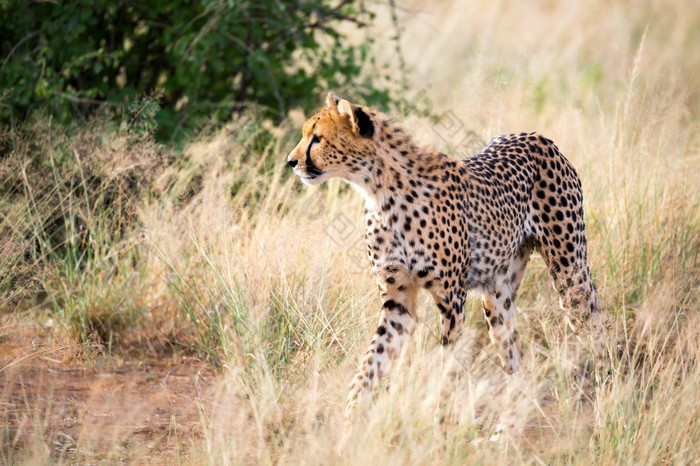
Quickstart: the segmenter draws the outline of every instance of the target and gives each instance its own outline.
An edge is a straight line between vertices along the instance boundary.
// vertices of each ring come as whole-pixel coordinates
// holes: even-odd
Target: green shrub
[[[227,0],[180,0],[137,2],[122,0],[77,0],[62,2],[27,2],[23,0],[0,0],[0,90],[0,123],[12,125],[25,119],[38,108],[46,108],[58,121],[65,122],[77,116],[84,118],[98,106],[111,106],[120,114],[125,103],[144,97],[158,96],[161,109],[156,113],[157,135],[161,141],[178,139],[207,121],[222,121],[246,107],[256,107],[266,118],[283,119],[291,107],[309,110],[318,106],[319,96],[326,89],[354,90],[356,96],[371,104],[385,105],[389,98],[387,90],[374,87],[361,77],[369,75],[364,65],[372,62],[369,40],[359,45],[351,43],[339,30],[346,22],[359,28],[372,23],[374,14],[356,9],[352,1],[307,0],[303,1],[258,0],[254,2]]]

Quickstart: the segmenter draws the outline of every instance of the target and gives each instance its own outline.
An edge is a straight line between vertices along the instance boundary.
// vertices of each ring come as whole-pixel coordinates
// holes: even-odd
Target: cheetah
[[[506,371],[517,371],[521,363],[515,312],[516,295],[531,253],[536,250],[544,259],[564,309],[577,328],[600,312],[596,290],[589,273],[581,184],[576,171],[551,140],[533,132],[498,136],[476,155],[458,162],[433,148],[419,146],[406,131],[383,114],[363,106],[356,105],[329,93],[326,105],[303,124],[301,140],[286,159],[303,183],[314,186],[334,176],[349,182],[365,198],[366,238],[367,253],[381,294],[381,317],[368,349],[350,386],[345,416],[351,425],[354,410],[368,408],[372,392],[416,327],[416,296],[419,289],[429,290],[440,312],[442,345],[454,343],[463,328],[465,302],[468,290],[480,293],[489,336]]]

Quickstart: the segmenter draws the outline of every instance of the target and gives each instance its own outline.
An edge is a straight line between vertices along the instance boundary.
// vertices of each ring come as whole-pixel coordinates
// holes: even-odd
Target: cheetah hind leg
[[[509,286],[500,288],[499,292],[483,295],[482,301],[489,328],[489,335],[498,352],[502,364],[509,373],[506,377],[507,383],[502,387],[503,391],[498,394],[494,406],[499,408],[496,424],[492,428],[491,433],[485,438],[476,439],[473,443],[477,445],[486,440],[496,442],[518,438],[522,433],[531,407],[530,398],[523,396],[528,386],[522,370],[519,370],[521,365],[521,353],[516,324],[514,294],[508,294],[513,289]]]
[[[482,300],[485,318],[489,329],[489,335],[492,342],[497,348],[502,363],[511,373],[517,371],[520,365],[520,345],[516,323],[516,308],[515,301],[519,287],[524,275],[526,266],[535,244],[533,239],[526,239],[522,244],[512,259],[505,276],[497,280],[498,286],[493,293],[487,293],[483,295]]]
[[[516,323],[515,290],[519,282],[514,285],[510,282],[502,284],[494,294],[485,294],[482,298],[485,316],[488,323],[490,339],[495,346],[502,364],[509,373],[507,377],[508,383],[504,388],[505,392],[499,395],[501,404],[497,422],[488,440],[494,442],[517,438],[522,434],[530,402],[522,395],[526,387],[526,382],[520,369],[521,363],[521,352]]]
[[[518,346],[518,333],[516,327],[515,305],[512,301],[509,290],[504,290],[491,294],[485,294],[481,297],[485,316],[489,330],[489,336],[492,343],[496,346],[497,352],[503,366],[511,373],[516,372],[520,366],[520,352]],[[505,296],[502,291],[506,291]]]
[[[560,297],[560,307],[565,312],[569,326],[576,335],[580,335],[583,328],[589,325],[595,336],[601,332],[601,315],[599,302],[596,289],[591,277],[586,257],[585,244],[584,239],[582,257],[569,256],[553,248],[542,248],[541,253],[545,259],[556,290]]]

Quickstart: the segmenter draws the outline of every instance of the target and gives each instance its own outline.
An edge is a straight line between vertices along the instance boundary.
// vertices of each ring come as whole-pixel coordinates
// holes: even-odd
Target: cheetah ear
[[[374,132],[374,126],[370,117],[361,107],[353,105],[346,100],[341,99],[338,103],[337,107],[339,114],[348,116],[354,133],[366,138],[371,138]]]
[[[333,93],[329,92],[327,95],[326,107],[333,109],[337,109],[338,104],[341,99]]]

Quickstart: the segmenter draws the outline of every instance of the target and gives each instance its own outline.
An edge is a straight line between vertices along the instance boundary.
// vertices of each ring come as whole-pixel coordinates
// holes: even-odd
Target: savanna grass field
[[[0,462],[10,464],[80,463],[315,464],[694,464],[700,455],[700,4],[683,0],[630,2],[460,1],[380,3],[372,27],[347,30],[344,40],[361,44],[371,36],[373,54],[393,65],[379,72],[371,63],[360,63],[369,79],[394,74],[404,103],[388,110],[416,139],[460,159],[474,154],[497,134],[536,130],[554,141],[578,172],[583,186],[589,259],[604,313],[603,335],[571,334],[541,256],[532,256],[516,303],[524,366],[515,378],[505,375],[489,341],[478,297],[468,299],[465,332],[457,345],[440,346],[439,314],[429,294],[419,295],[418,328],[341,451],[336,448],[344,433],[343,414],[348,386],[376,326],[381,305],[364,247],[363,199],[339,179],[307,188],[292,174],[285,157],[298,141],[307,112],[292,111],[280,122],[259,119],[253,106],[235,114],[223,127],[199,133],[177,147],[155,140],[147,117],[155,104],[147,98],[134,102],[129,118],[117,121],[96,111],[67,125],[41,115],[1,130],[0,175]],[[325,92],[318,91],[318,108],[325,104]],[[505,418],[513,428],[496,431]]]

